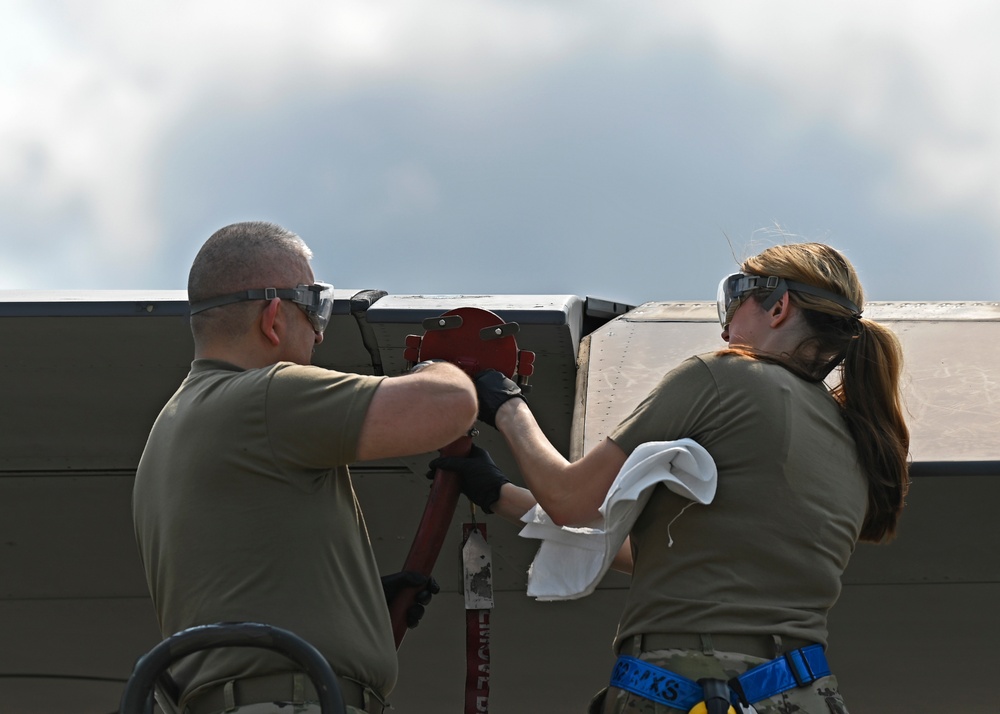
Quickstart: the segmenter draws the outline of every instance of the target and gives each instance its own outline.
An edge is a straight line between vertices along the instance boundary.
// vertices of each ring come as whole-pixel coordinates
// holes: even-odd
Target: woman
[[[719,314],[728,350],[690,358],[671,372],[611,434],[578,462],[568,463],[544,437],[516,386],[495,372],[477,376],[481,418],[499,429],[512,450],[530,491],[554,521],[564,526],[591,522],[626,457],[641,443],[691,438],[709,450],[718,468],[718,492],[712,505],[683,510],[690,502],[662,487],[656,490],[632,529],[633,578],[614,646],[620,656],[610,688],[597,697],[590,711],[642,713],[687,711],[695,701],[708,700],[709,713],[719,706],[766,714],[847,712],[825,663],[828,612],[839,596],[841,576],[857,541],[884,542],[893,537],[908,484],[908,433],[898,397],[902,358],[899,342],[889,330],[861,316],[864,295],[854,268],[838,251],[820,243],[775,246],[744,262],[741,272],[723,279],[719,292]],[[829,389],[823,382],[838,365],[842,367],[837,385]],[[504,512],[504,494],[515,490],[505,486],[496,510]],[[772,661],[739,681],[735,677]]]

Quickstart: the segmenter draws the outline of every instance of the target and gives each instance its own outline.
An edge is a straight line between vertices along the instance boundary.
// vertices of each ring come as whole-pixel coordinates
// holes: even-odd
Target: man
[[[386,598],[347,467],[350,462],[418,454],[436,450],[468,432],[476,417],[477,405],[473,383],[460,369],[443,361],[418,366],[408,374],[392,378],[340,373],[309,365],[313,349],[321,342],[332,305],[332,287],[316,283],[310,266],[311,251],[298,236],[274,224],[252,222],[229,225],[211,236],[194,259],[188,286],[195,351],[191,371],[155,421],[137,472],[132,503],[136,535],[162,633],[166,636],[195,625],[227,621],[259,621],[297,633],[319,649],[337,673],[349,711],[380,712],[396,678],[397,662]],[[273,703],[316,700],[307,679],[280,655],[255,649],[224,649],[200,653],[184,660],[172,672],[181,690],[181,709],[196,714],[230,711],[293,711]]]

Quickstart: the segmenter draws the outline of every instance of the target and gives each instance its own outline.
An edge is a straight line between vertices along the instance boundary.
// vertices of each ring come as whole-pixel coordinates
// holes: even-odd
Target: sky
[[[841,249],[859,270],[869,300],[1000,300],[1000,5],[992,0],[709,1],[621,0],[282,0],[135,2],[131,0],[0,0],[0,289],[184,289],[191,260],[210,233],[237,220],[272,220],[300,234],[314,251],[314,274],[340,288],[381,289],[396,294],[573,294],[635,304],[653,300],[713,300],[719,280],[745,258],[774,243],[817,239]]]

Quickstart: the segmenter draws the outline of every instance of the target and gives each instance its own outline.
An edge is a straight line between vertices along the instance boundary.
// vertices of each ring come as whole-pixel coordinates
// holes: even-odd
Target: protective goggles
[[[333,285],[318,282],[311,285],[301,285],[291,289],[278,289],[274,288],[252,289],[237,293],[217,297],[191,304],[189,313],[193,315],[220,306],[241,302],[259,300],[271,300],[275,298],[289,300],[303,310],[316,333],[323,333],[327,326],[332,312],[334,298]]]
[[[856,319],[862,313],[854,303],[842,296],[824,289],[774,276],[763,276],[741,273],[735,273],[726,277],[720,282],[717,295],[717,304],[719,320],[723,328],[728,325],[737,309],[746,295],[758,289],[766,289],[772,291],[760,305],[765,310],[769,310],[789,290],[804,293],[829,300],[849,310]]]

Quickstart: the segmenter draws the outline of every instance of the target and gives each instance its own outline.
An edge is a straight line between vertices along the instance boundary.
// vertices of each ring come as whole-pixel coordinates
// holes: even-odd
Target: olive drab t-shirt
[[[292,631],[316,646],[338,673],[369,685],[383,697],[393,688],[397,674],[397,661],[389,617],[367,531],[346,465],[355,459],[361,424],[381,377],[361,376],[288,363],[247,371],[219,361],[195,360],[189,375],[161,412],[152,429],[136,475],[132,509],[137,539],[163,636],[192,626],[225,621],[258,621]],[[284,657],[261,649],[226,649],[192,655],[172,670],[185,693],[209,683],[288,670],[292,667]]]
[[[759,634],[794,637],[827,644],[827,613],[839,596],[842,575],[855,546],[867,507],[867,484],[857,460],[856,447],[838,407],[822,383],[807,382],[781,366],[730,353],[693,357],[665,376],[659,385],[610,436],[627,454],[643,442],[691,438],[707,449],[718,468],[718,491],[712,504],[687,506],[692,502],[661,487],[657,488],[630,533],[636,558],[632,582],[616,641],[616,649],[629,635],[658,633]]]

